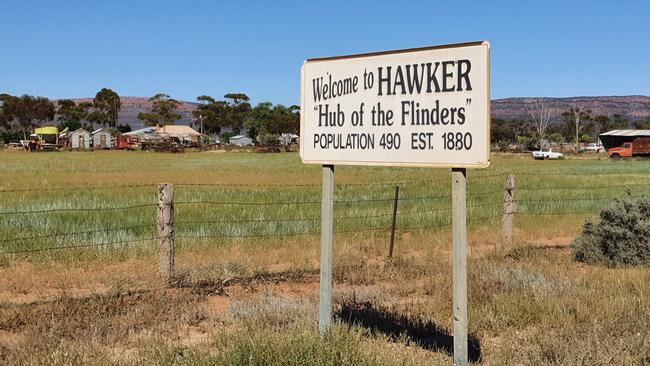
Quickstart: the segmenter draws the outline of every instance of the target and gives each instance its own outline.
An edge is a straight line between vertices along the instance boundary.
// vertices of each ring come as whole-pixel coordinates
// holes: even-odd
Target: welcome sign
[[[486,41],[453,45],[306,60],[302,68],[300,154],[304,163],[340,165],[373,165],[483,168],[489,166],[490,99],[489,86],[489,60],[490,46]]]

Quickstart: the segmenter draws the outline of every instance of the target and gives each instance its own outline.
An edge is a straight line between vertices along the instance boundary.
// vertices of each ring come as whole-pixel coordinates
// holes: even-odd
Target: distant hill
[[[591,110],[593,115],[609,115],[620,114],[630,121],[641,120],[650,116],[650,97],[646,96],[598,96],[594,97],[544,98],[551,110],[554,121],[562,121],[561,114],[573,106]],[[521,97],[517,98],[497,99],[492,101],[492,117],[507,120],[518,119],[529,120],[530,116],[526,110],[525,104],[540,98]],[[138,117],[139,112],[147,112],[151,110],[152,104],[147,97],[122,97],[122,106],[119,116],[119,124],[128,124],[134,129],[144,127]],[[192,111],[196,109],[197,103],[182,101],[178,112],[182,115],[182,119],[176,122],[180,125],[190,125]],[[91,97],[90,98],[75,99],[75,102],[92,101]]]
[[[574,106],[587,110],[591,110],[593,116],[602,115],[611,116],[615,114],[620,114],[629,121],[642,120],[650,116],[650,97],[646,96],[599,96],[595,97],[544,98],[551,111],[553,121],[562,121],[562,113]],[[541,98],[520,97],[522,98],[510,98],[493,100],[491,105],[492,109],[492,118],[508,120],[517,119],[529,120],[530,117],[526,109],[526,104]]]

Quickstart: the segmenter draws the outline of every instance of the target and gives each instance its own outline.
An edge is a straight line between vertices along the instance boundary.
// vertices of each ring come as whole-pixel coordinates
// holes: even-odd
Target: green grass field
[[[320,216],[320,167],[303,165],[297,154],[96,152],[29,153],[0,150],[0,306],[0,361],[9,364],[392,364],[450,364],[449,341],[452,328],[450,258],[450,171],[445,169],[337,167],[335,198],[335,299],[339,322],[328,337],[320,338],[316,330]],[[613,161],[594,155],[557,161],[535,161],[528,156],[494,155],[490,169],[468,171],[468,196],[470,295],[470,329],[474,342],[474,359],[489,364],[650,364],[650,301],[650,271],[646,268],[606,268],[575,263],[568,246],[586,219],[596,217],[604,204],[627,193],[636,197],[649,192],[650,162],[645,160]],[[161,289],[157,277],[157,250],[155,226],[157,184],[165,182],[175,184],[178,289]],[[517,210],[514,245],[500,244],[500,224],[506,175],[515,175]],[[395,184],[401,186],[395,259],[386,258]],[[393,325],[391,329],[373,328],[374,320]]]

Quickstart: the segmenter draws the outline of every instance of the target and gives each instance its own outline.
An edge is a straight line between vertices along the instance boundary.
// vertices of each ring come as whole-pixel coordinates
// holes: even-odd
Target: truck
[[[58,148],[58,143],[59,131],[57,127],[41,127],[35,129],[34,133],[30,134],[30,137],[25,148],[30,151],[54,150]]]
[[[117,137],[116,144],[116,148],[120,150],[135,150],[140,148],[140,141],[137,137],[133,136],[119,135]]]
[[[608,151],[608,157],[614,159],[618,159],[626,157],[646,156],[650,156],[650,137],[639,137],[630,142],[625,142],[619,147],[610,148]]]

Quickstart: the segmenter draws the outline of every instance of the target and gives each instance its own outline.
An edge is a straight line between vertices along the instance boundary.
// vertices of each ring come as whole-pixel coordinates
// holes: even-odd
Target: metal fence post
[[[502,242],[509,245],[513,243],[513,229],[514,217],[516,212],[515,193],[515,175],[508,175],[505,187],[503,208],[502,229]]]
[[[453,342],[453,355],[454,365],[460,366],[464,366],[468,364],[468,312],[467,289],[467,234],[466,227],[467,223],[466,206],[466,168],[452,168],[452,225],[453,247],[452,262],[453,312],[454,323]]]
[[[331,322],[332,306],[332,252],[333,232],[334,210],[334,165],[322,165],[322,200],[321,245],[320,280],[319,330],[322,334],[326,332],[330,326]]]
[[[174,186],[171,184],[160,184],[158,192],[157,221],[157,226],[159,249],[159,270],[163,285],[168,287],[172,284],[174,275],[174,256],[175,248],[174,211],[173,202]]]
[[[389,252],[389,257],[393,258],[394,248],[394,244],[396,227],[397,219],[397,214],[399,198],[399,186],[395,186],[395,195],[394,200],[392,220],[391,231],[390,243]]]

